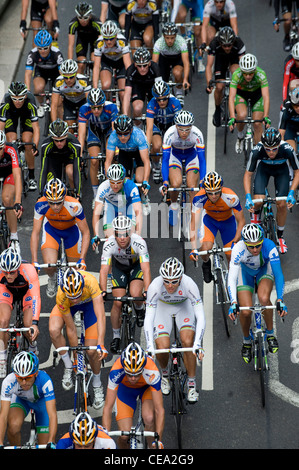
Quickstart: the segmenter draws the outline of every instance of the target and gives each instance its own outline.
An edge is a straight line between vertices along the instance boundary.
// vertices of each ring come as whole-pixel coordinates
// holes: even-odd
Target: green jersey
[[[247,91],[248,92],[252,92],[257,90],[268,86],[268,80],[265,71],[258,67],[257,67],[253,77],[251,81],[249,82],[246,81],[240,68],[237,69],[233,74],[231,80],[230,87],[239,90]]]

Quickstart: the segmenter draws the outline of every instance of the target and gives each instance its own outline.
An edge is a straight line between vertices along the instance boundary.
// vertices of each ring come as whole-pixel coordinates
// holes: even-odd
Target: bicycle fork
[[[252,338],[254,348],[253,352],[254,356],[254,370],[257,371],[259,370],[259,338],[260,336],[262,358],[260,362],[264,367],[265,370],[269,370],[268,358],[267,357],[266,338],[266,334],[263,328],[262,323],[262,316],[261,312],[255,312],[255,327],[253,332],[250,328],[250,334]]]
[[[214,257],[213,261],[214,267],[214,272],[215,288],[216,302],[217,304],[221,303],[220,297],[219,294],[219,285],[222,281],[222,286],[226,286],[226,281],[228,272],[225,270],[221,269],[221,263],[219,254],[215,254]],[[225,302],[229,302],[228,294],[226,289],[225,288],[223,293],[225,297]]]

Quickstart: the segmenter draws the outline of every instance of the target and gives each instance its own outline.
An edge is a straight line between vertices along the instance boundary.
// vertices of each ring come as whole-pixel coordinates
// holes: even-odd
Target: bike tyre
[[[173,397],[173,412],[175,420],[176,430],[177,441],[178,449],[182,449],[182,421],[184,409],[183,402],[183,394],[180,381],[179,375],[175,375],[172,386],[173,387],[172,391]]]
[[[228,314],[227,309],[224,292],[225,292],[225,288],[223,285],[221,273],[220,269],[216,269],[216,282],[218,285],[218,291],[219,301],[221,306],[221,310],[224,322],[225,329],[227,337],[230,337],[230,330],[228,320]]]
[[[265,353],[263,345],[263,341],[262,332],[260,332],[259,331],[257,340],[258,342],[258,368],[260,380],[261,395],[261,399],[262,407],[265,407],[265,370],[264,355]]]

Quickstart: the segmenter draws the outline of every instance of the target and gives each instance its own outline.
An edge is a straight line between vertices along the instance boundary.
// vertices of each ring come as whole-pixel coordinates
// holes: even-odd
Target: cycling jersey
[[[72,197],[68,196],[65,197],[63,207],[59,213],[55,213],[52,209],[45,196],[39,198],[35,205],[34,212],[34,219],[39,220],[43,218],[47,219],[48,223],[56,229],[60,230],[64,230],[68,229],[76,224],[76,220],[84,220],[85,216],[84,211],[82,206],[78,200]]]
[[[285,130],[289,130],[290,129],[295,131],[294,137],[295,136],[298,129],[299,118],[299,114],[295,111],[290,101],[286,101],[284,107],[282,111],[281,121],[280,122],[279,129]],[[287,137],[287,131],[283,139],[287,140],[291,137]]]
[[[116,40],[115,46],[109,47],[107,43],[101,35],[96,42],[94,51],[94,55],[101,57],[103,56],[115,62],[122,58],[124,54],[130,53],[130,49],[126,39],[121,33],[117,33]]]
[[[136,0],[130,0],[127,6],[126,17],[132,17],[135,22],[145,25],[155,16],[159,19],[159,11],[155,0],[147,1],[144,7],[139,7]]]
[[[254,73],[252,80],[249,82],[246,81],[240,68],[236,69],[231,78],[230,88],[237,89],[237,93],[242,95],[242,91],[249,92],[253,92],[259,89],[264,88],[268,86],[268,82],[267,77],[265,71],[258,67],[257,67]]]
[[[58,73],[55,78],[59,75],[58,71],[59,67],[63,61],[63,56],[61,52],[57,47],[51,46],[48,56],[44,58],[40,55],[37,47],[33,48],[29,53],[27,57],[26,64],[26,70],[30,70],[37,69],[43,69],[48,72],[54,71]]]
[[[32,127],[32,123],[38,122],[37,109],[35,99],[33,94],[27,91],[27,95],[25,99],[21,108],[17,109],[13,103],[9,93],[6,93],[0,106],[0,121],[5,123],[5,132],[17,132],[18,124],[20,119],[21,133],[25,131],[33,132]]]
[[[154,62],[152,60],[148,69],[148,73],[145,75],[140,75],[138,69],[134,63],[129,66],[126,71],[126,87],[132,87],[132,99],[134,99],[134,93],[138,90],[146,90],[145,92],[149,94],[149,100],[152,96],[151,91],[154,82],[161,78],[159,66]]]
[[[84,305],[90,303],[94,299],[101,295],[101,291],[98,283],[95,277],[91,273],[84,271],[79,271],[82,275],[84,279],[84,285],[80,301],[75,303],[74,308],[77,310],[84,307]],[[56,305],[60,313],[65,314],[69,314],[73,307],[72,300],[68,298],[59,285],[56,297]]]
[[[109,4],[113,6],[118,8],[127,5],[127,0],[102,0],[102,4]]]
[[[275,157],[271,159],[268,155],[268,152],[266,152],[262,143],[258,143],[252,150],[250,154],[246,169],[247,171],[254,172],[260,162],[264,165],[280,165],[288,162],[291,167],[295,170],[299,169],[299,162],[295,152],[292,146],[286,142],[282,141],[279,147],[278,146],[278,151]]]
[[[20,398],[26,402],[28,402],[33,409],[35,403],[39,402],[42,400],[47,401],[54,400],[55,398],[53,383],[49,375],[44,371],[40,370],[37,375],[34,382],[33,386],[28,390],[23,390],[19,384],[17,380],[16,376],[13,372],[6,376],[2,382],[1,393],[1,401],[8,401],[12,403],[15,403],[16,398]]]
[[[204,8],[203,14],[203,18],[210,18],[210,21],[213,21],[224,26],[224,22],[232,18],[236,18],[237,14],[235,4],[232,0],[226,0],[223,8],[219,10],[216,6],[214,0],[208,0]]]
[[[116,240],[114,235],[110,236],[103,246],[102,254],[101,259],[101,265],[111,265],[113,259],[123,266],[128,267],[132,266],[139,261],[140,263],[145,262],[149,262],[149,254],[147,245],[144,239],[139,235],[132,233],[130,237],[130,241],[128,247],[124,248],[120,248]]]
[[[87,124],[92,131],[95,127],[96,128],[102,131],[109,129],[111,129],[111,124],[116,118],[119,112],[117,106],[113,103],[109,101],[105,101],[102,112],[98,118],[92,112],[91,106],[87,103],[80,107],[79,112],[78,122]]]
[[[38,275],[35,268],[30,263],[22,263],[18,270],[18,274],[16,278],[12,283],[8,283],[7,279],[4,272],[0,270],[0,303],[7,303],[12,307],[14,302],[23,300],[23,309],[28,308],[32,308],[32,320],[37,323],[40,317],[41,305],[40,285],[39,282]]]
[[[166,56],[180,55],[185,52],[188,52],[187,44],[185,40],[181,35],[177,34],[174,42],[172,46],[168,46],[165,40],[164,36],[160,37],[155,43],[154,45],[153,54],[161,54],[163,57]]]
[[[93,45],[100,34],[101,30],[101,23],[95,15],[91,15],[91,16],[87,24],[82,25],[78,20],[77,16],[72,19],[69,24],[68,33],[69,35],[73,35],[77,34],[78,37],[77,40],[78,43],[81,38],[83,41],[88,40]]]
[[[163,181],[168,181],[169,173],[169,166],[178,167],[178,163],[170,160],[172,154],[179,162],[186,161],[186,170],[188,162],[193,160],[196,155],[198,157],[200,174],[200,179],[203,179],[206,173],[205,146],[202,133],[196,126],[192,126],[190,133],[186,139],[181,139],[178,132],[176,125],[172,125],[166,132],[164,136],[162,148],[163,153],[162,160],[162,173]],[[192,168],[192,164],[188,169],[188,171],[196,169],[197,171],[197,167]]]
[[[236,37],[232,45],[230,52],[226,53],[223,49],[222,45],[218,36],[215,36],[209,45],[208,54],[209,55],[226,57],[229,58],[231,64],[238,64],[240,56],[244,54],[246,51],[245,45],[241,38],[237,36]]]
[[[19,163],[17,151],[13,147],[9,145],[5,145],[4,148],[2,156],[0,158],[0,177],[4,179],[8,176],[12,174],[13,169],[18,168],[19,168]]]
[[[223,221],[227,220],[235,213],[242,211],[242,207],[238,195],[230,189],[222,186],[222,190],[220,198],[214,203],[211,202],[206,194],[205,189],[202,188],[195,196],[192,203],[192,212],[195,213],[200,209],[204,209],[206,214],[218,221]]]
[[[91,90],[91,86],[88,82],[87,77],[81,74],[77,74],[76,79],[74,85],[70,86],[66,84],[62,75],[57,78],[52,89],[52,93],[60,94],[66,99],[74,103],[78,103],[84,99],[86,94]]]
[[[107,145],[107,149],[115,152],[116,148],[125,152],[131,152],[143,150],[148,149],[148,143],[144,132],[140,129],[134,126],[129,139],[128,142],[124,143],[121,142],[115,129],[111,134],[108,139]]]
[[[115,441],[111,438],[106,430],[101,426],[97,424],[97,432],[95,437],[93,449],[115,449],[116,445]],[[71,437],[69,431],[60,438],[56,445],[56,449],[74,449],[75,447],[73,440]]]
[[[123,208],[125,210],[130,205],[141,201],[139,192],[138,188],[134,182],[130,178],[125,178],[122,187],[120,191],[116,192],[112,190],[109,179],[105,181],[99,185],[96,196],[95,201],[103,204],[106,203],[111,204],[121,212]]]
[[[240,241],[235,244],[232,250],[227,283],[228,285],[228,290],[231,302],[237,302],[237,280],[240,269],[244,270],[246,274],[253,278],[258,276],[260,271],[264,270],[265,266],[270,263],[275,280],[277,298],[283,300],[284,286],[284,278],[280,262],[279,254],[276,245],[272,240],[265,238],[263,242],[261,250],[259,254],[255,256],[249,252],[243,240]]]
[[[151,357],[146,356],[146,363],[144,368],[141,374],[138,379],[138,381],[133,384],[128,381],[125,371],[121,363],[121,359],[119,357],[113,365],[110,371],[108,379],[108,388],[114,390],[118,388],[121,383],[126,387],[130,389],[139,389],[145,386],[150,387],[154,391],[159,391],[161,388],[161,380],[160,373],[155,363]]]
[[[175,113],[182,109],[180,101],[172,95],[170,95],[168,101],[166,108],[161,108],[158,103],[156,98],[152,98],[148,104],[146,111],[146,118],[154,119],[154,123],[160,128],[167,128],[172,125]]]
[[[295,60],[291,54],[286,60],[284,69],[283,82],[283,101],[288,100],[289,84],[292,80],[299,78],[299,68],[297,65]]]

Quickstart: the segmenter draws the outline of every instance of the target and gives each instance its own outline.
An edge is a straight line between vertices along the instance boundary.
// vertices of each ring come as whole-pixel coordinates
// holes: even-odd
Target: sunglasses
[[[119,232],[115,231],[115,237],[120,238],[126,238],[130,236],[130,232]]]
[[[264,147],[265,151],[267,152],[276,151],[279,147],[278,146],[276,147],[268,148]]]
[[[129,132],[123,133],[117,133],[118,136],[127,136],[131,134],[130,130]]]
[[[185,128],[177,127],[178,131],[182,133],[189,133],[191,131],[191,127]]]
[[[123,182],[123,180],[120,180],[116,181],[110,180],[110,183],[114,185],[121,185]]]
[[[78,15],[77,18],[80,20],[88,20],[89,19],[91,15],[81,16]]]
[[[55,142],[62,142],[66,140],[66,138],[59,139],[55,139],[53,138],[51,139]]]
[[[255,245],[249,244],[245,242],[245,244],[247,247],[248,248],[252,249],[256,248],[260,248],[262,246],[263,242],[263,241]]]
[[[64,201],[63,200],[59,202],[52,202],[48,201],[49,205],[53,206],[57,206],[62,204]]]
[[[16,102],[20,102],[24,101],[25,97],[15,98],[17,97],[11,97],[12,101]]]
[[[175,285],[179,283],[180,281],[180,279],[174,280],[166,280],[164,279],[163,281],[165,285]]]
[[[25,380],[26,382],[31,380],[34,376],[36,374],[32,374],[25,377],[20,376],[16,374],[15,374],[17,379],[19,379],[21,381]]]
[[[10,271],[6,271],[2,270],[2,272],[4,275],[5,276],[9,275],[13,275],[19,270]]]
[[[217,190],[219,191],[206,191],[206,194],[211,195],[216,195],[221,193],[221,190]]]
[[[232,44],[222,44],[222,47],[225,48],[231,48],[232,46]]]
[[[91,109],[102,109],[103,107],[103,105],[94,105],[96,106],[91,106]]]
[[[38,47],[36,48],[40,51],[44,51],[49,49],[49,46],[44,46],[46,47]]]
[[[168,100],[169,98],[170,97],[167,97],[163,98],[157,98],[156,101],[159,102],[163,102]]]
[[[135,65],[139,68],[145,68],[149,66],[149,63],[145,64],[137,64]]]
[[[106,41],[113,41],[114,40],[116,36],[109,38],[104,38],[103,37],[104,41],[108,42]]]
[[[68,76],[63,75],[64,80],[70,80],[76,77],[77,74],[72,74],[74,75]]]

